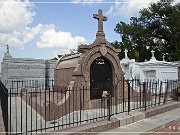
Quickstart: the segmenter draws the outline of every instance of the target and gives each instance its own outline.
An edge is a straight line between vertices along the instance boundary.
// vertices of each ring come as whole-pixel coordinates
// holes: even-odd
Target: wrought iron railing
[[[36,133],[43,132],[49,132],[75,126],[102,120],[106,119],[110,119],[110,116],[126,112],[128,113],[132,110],[140,109],[144,109],[144,110],[170,102],[174,100],[179,100],[176,98],[177,88],[179,81],[177,80],[166,80],[162,81],[156,80],[140,80],[138,79],[126,80],[125,81],[123,77],[120,82],[112,88],[111,92],[103,92],[101,89],[102,95],[101,99],[90,100],[90,93],[92,92],[89,88],[85,87],[77,88],[72,87],[70,88],[57,86],[55,80],[50,80],[48,89],[44,83],[36,80],[26,81],[4,81],[0,86],[0,92],[1,104],[6,131],[16,134],[20,134],[32,132]],[[118,84],[120,87],[117,87]]]
[[[0,109],[2,112],[2,116],[3,118],[5,131],[8,132],[8,111],[9,113],[8,108],[8,91],[1,81],[0,82],[0,99],[1,107],[0,105],[1,109]]]

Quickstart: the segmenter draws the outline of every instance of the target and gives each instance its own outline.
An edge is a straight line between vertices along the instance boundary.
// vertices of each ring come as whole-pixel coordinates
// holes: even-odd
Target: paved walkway
[[[114,129],[109,131],[100,133],[99,135],[109,135],[107,134],[114,135],[139,135],[157,128],[160,127],[164,126],[171,122],[176,120],[180,120],[180,108],[179,108],[172,110],[149,118],[141,120],[131,124]],[[176,132],[177,135],[180,135],[180,132]],[[172,134],[172,132],[168,134]]]

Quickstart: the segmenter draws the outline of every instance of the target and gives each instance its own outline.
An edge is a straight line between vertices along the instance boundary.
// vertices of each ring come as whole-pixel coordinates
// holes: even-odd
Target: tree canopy
[[[155,50],[155,55],[158,60],[162,60],[162,56],[165,55],[165,59],[168,61],[173,61],[180,60],[180,3],[176,3],[175,4],[173,0],[160,0],[159,2],[155,3],[151,3],[148,8],[141,9],[139,12],[139,17],[131,17],[130,20],[130,24],[121,21],[117,24],[115,28],[115,32],[119,33],[121,36],[122,41],[118,42],[119,41],[115,41],[112,45],[117,48],[119,48],[122,50],[120,55],[119,56],[121,60],[124,56],[124,50],[127,49],[129,50],[128,55],[130,58],[134,58],[138,61],[143,61],[146,59],[150,59],[151,55],[151,50]]]

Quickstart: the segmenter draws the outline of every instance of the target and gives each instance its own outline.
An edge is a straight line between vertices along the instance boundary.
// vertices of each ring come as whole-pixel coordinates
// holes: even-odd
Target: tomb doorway
[[[112,88],[113,84],[112,73],[112,67],[110,63],[106,58],[102,57],[99,57],[95,59],[92,63],[90,69],[90,98],[91,100],[96,99],[101,99],[102,97],[103,90],[104,91],[108,91],[112,96]]]

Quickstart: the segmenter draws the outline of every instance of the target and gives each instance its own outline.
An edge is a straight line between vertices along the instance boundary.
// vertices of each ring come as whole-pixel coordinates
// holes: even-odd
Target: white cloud
[[[34,37],[40,33],[40,30],[41,32],[44,26],[42,24],[38,24],[37,26],[30,28],[31,27],[26,27],[25,31],[23,33],[23,43],[25,43],[25,44],[29,42],[34,39]]]
[[[11,33],[0,33],[0,44],[3,45],[8,45],[6,44],[13,46],[22,46],[22,41],[20,39],[21,35],[22,34],[16,31],[15,31]]]
[[[6,46],[5,45],[7,44],[11,46],[21,46],[21,48],[23,44],[22,37],[23,36],[22,34],[25,29],[29,23],[30,24],[32,22],[34,15],[35,17],[35,12],[32,10],[34,6],[26,0],[26,2],[21,2],[14,0],[1,0],[0,3],[0,45]]]
[[[72,0],[72,2],[76,4],[81,4],[79,3],[84,4],[92,4],[101,3],[105,1],[106,0]]]
[[[94,4],[109,3],[110,5],[110,6],[107,12],[106,11],[106,15],[117,16],[121,16],[128,19],[132,16],[134,16],[138,15],[138,12],[143,8],[147,8],[150,4],[151,3],[155,3],[161,0],[72,0],[73,3],[80,4],[80,3],[83,4],[90,4],[88,5]],[[174,0],[174,3],[179,3],[180,1],[180,0]]]
[[[151,2],[156,2],[159,0],[147,0],[149,1],[141,0],[128,0],[123,2],[120,0],[115,0],[115,3],[112,5],[110,7],[106,14],[108,15],[117,16],[123,16],[125,18],[131,18],[129,17],[137,15],[140,10],[140,9],[145,8],[147,8]]]
[[[62,55],[69,54],[70,52],[70,50],[66,49],[58,49],[57,51],[57,49],[53,51],[53,56]]]
[[[73,49],[77,49],[78,45],[81,43],[85,43],[86,41],[84,37],[76,36],[71,36],[73,35],[69,32],[56,31],[54,25],[48,25],[50,26],[46,26],[42,33],[42,35],[40,37],[40,41],[37,42],[37,46],[41,48],[57,48],[66,50]]]
[[[35,17],[35,13],[36,12],[32,11],[33,7],[33,5],[27,1],[25,2],[18,2],[15,0],[1,0],[0,5],[0,32],[3,33],[8,33],[16,31],[20,31],[24,30],[24,29],[28,24],[32,22],[34,15]]]
[[[27,44],[35,39],[35,37],[39,38],[39,41],[36,41],[38,47],[43,48],[49,47],[54,48],[52,47],[58,48],[61,52],[65,52],[70,49],[76,49],[80,42],[85,42],[85,41],[84,37],[74,36],[69,32],[65,32],[57,31],[55,30],[55,26],[52,24],[43,24],[39,23],[39,24],[33,27],[29,27],[29,24],[31,24],[36,13],[33,10],[35,5],[31,4],[28,0],[25,0],[25,2],[21,2],[18,0],[0,0],[0,45],[4,46],[7,44],[11,46],[23,47],[25,43],[26,44]]]

